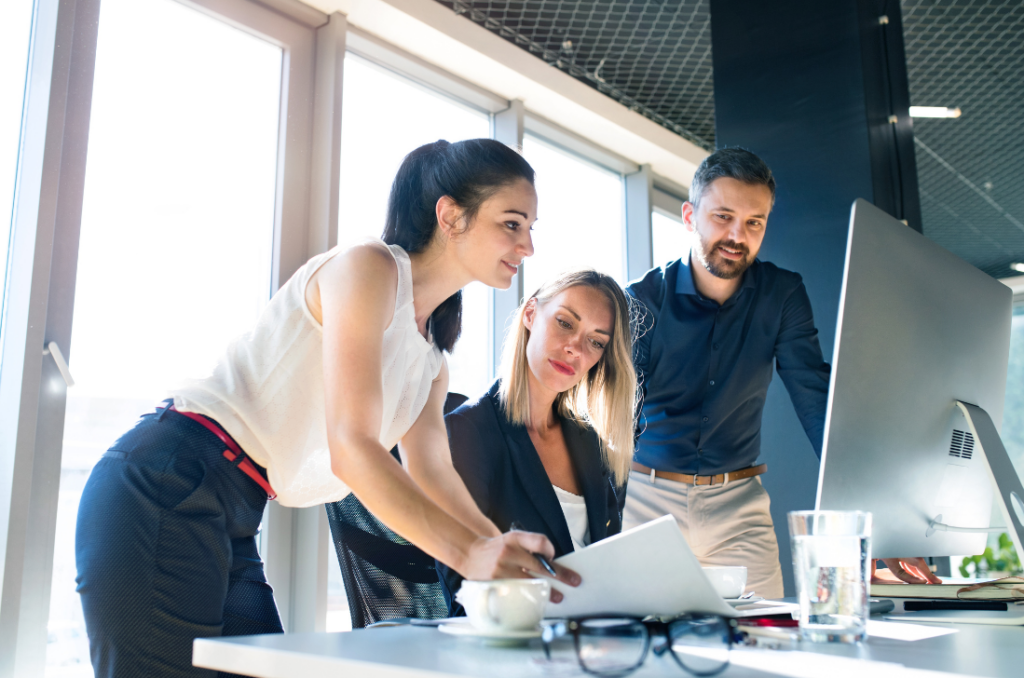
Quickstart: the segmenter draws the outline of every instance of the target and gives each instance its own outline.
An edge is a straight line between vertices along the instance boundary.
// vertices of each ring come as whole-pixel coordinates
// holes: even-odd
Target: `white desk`
[[[402,626],[336,633],[249,636],[195,641],[194,660],[198,666],[265,678],[357,677],[362,678],[508,678],[526,676],[587,676],[576,668],[555,673],[533,662],[544,655],[539,640],[527,646],[506,648],[485,645],[476,640],[452,637],[429,627]],[[874,638],[859,646],[800,643],[793,651],[741,649],[734,651],[732,665],[720,675],[724,678],[738,678],[783,675],[801,678],[847,678],[853,676],[869,678],[948,678],[952,675],[1000,678],[1024,677],[1024,627],[937,625],[942,628],[957,628],[957,633],[913,642]],[[687,674],[668,656],[656,657],[652,651],[643,667],[633,675],[638,678],[661,677],[686,678]]]

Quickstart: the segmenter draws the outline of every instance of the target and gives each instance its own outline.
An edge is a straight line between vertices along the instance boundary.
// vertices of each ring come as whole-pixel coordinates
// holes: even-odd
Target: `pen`
[[[545,556],[539,553],[531,553],[540,563],[549,574],[553,577],[557,578],[557,574],[552,565]]]
[[[543,567],[552,577],[557,578],[557,574],[552,565],[544,555],[539,553],[531,552],[531,555],[533,555]],[[510,531],[521,531],[521,526],[515,521],[513,521],[510,527]]]

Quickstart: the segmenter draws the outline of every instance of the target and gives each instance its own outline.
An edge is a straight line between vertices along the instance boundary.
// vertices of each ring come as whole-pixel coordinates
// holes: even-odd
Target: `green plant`
[[[982,576],[988,572],[1005,572],[1011,575],[1018,575],[1024,573],[1013,543],[1007,533],[1001,533],[998,538],[996,551],[991,546],[987,546],[982,554],[964,558],[959,568],[960,573],[963,577]],[[973,564],[973,573],[968,570],[969,564]]]

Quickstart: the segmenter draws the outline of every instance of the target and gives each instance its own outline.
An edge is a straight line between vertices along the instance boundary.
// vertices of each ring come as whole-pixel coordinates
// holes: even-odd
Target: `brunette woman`
[[[268,496],[287,506],[306,507],[340,499],[351,491],[386,525],[461,574],[474,579],[522,576],[536,561],[530,552],[556,554],[548,538],[537,534],[505,534],[480,512],[451,464],[442,412],[449,377],[442,351],[451,351],[461,329],[461,288],[473,280],[507,289],[521,261],[533,252],[530,231],[537,205],[533,170],[519,154],[498,142],[480,139],[451,144],[441,141],[416,149],[403,161],[392,187],[382,241],[329,251],[310,260],[276,293],[253,329],[229,346],[213,373],[174,390],[165,406],[146,416],[115,443],[93,470],[81,500],[76,545],[80,589],[96,676],[199,676],[213,673],[191,667],[192,640],[197,637],[279,632],[282,627],[254,540]],[[407,471],[387,451],[398,442]],[[575,573],[559,570],[563,583],[579,583]]]

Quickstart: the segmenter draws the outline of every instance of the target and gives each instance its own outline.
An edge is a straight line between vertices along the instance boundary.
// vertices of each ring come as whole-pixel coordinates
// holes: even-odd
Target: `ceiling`
[[[1020,274],[1008,268],[1012,262],[1024,262],[1024,33],[1024,3],[1019,0],[902,0],[905,43],[912,105],[960,106],[964,114],[958,119],[914,120],[917,165],[925,235],[989,274],[999,278]],[[443,4],[707,150],[714,149],[714,105],[709,0],[437,0]]]

